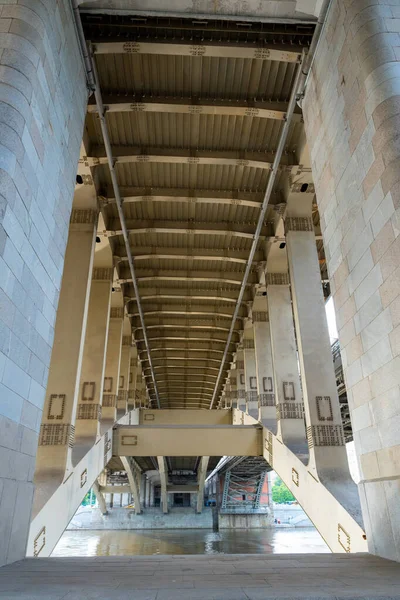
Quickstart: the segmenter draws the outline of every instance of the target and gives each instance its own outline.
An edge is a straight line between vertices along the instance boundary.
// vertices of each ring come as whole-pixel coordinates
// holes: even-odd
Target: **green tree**
[[[293,495],[280,478],[277,478],[274,483],[272,489],[272,498],[273,502],[278,503],[283,503],[287,502],[296,501]]]

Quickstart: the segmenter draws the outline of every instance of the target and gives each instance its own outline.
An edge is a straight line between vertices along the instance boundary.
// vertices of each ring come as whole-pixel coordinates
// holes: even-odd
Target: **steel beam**
[[[232,411],[209,411],[205,409],[192,410],[162,409],[153,410],[151,409],[144,409],[139,412],[139,424],[144,426],[151,427],[155,425],[206,425],[210,426],[217,425],[228,425],[232,423]]]
[[[118,425],[114,428],[113,453],[118,456],[202,456],[206,455],[213,456],[262,456],[262,429],[259,425],[245,426],[223,425],[167,425],[161,426],[156,424],[154,427]]]
[[[297,63],[301,56],[301,52],[297,51],[276,49],[272,46],[241,46],[238,44],[232,45],[212,44],[192,44],[164,42],[120,41],[122,42],[102,42],[96,43],[93,47],[95,54],[152,54],[166,56],[170,55],[183,56],[190,56],[201,60],[202,57],[215,57],[231,59],[242,59],[268,61],[287,62]]]
[[[120,97],[103,96],[103,101],[107,108],[107,114],[126,112],[142,113],[146,112],[183,114],[198,115],[214,115],[255,118],[278,120],[284,121],[287,107],[287,102],[262,102],[239,100],[232,102],[211,99],[195,98],[179,98],[165,97],[139,98],[133,97],[130,102],[122,101]],[[97,114],[96,104],[88,104],[88,114]],[[302,116],[300,112],[294,116],[297,122],[301,122]]]
[[[113,158],[116,165],[133,163],[146,164],[156,163],[173,164],[185,164],[190,166],[205,165],[223,166],[271,170],[273,162],[273,153],[237,151],[220,151],[204,152],[195,150],[150,148],[146,148],[146,153],[142,147],[130,146],[113,146]],[[95,167],[107,164],[108,160],[103,147],[93,147],[91,156],[86,156],[78,162],[78,166],[89,167]],[[285,156],[279,170],[291,172],[299,170],[300,165],[296,164],[295,154],[291,153]]]

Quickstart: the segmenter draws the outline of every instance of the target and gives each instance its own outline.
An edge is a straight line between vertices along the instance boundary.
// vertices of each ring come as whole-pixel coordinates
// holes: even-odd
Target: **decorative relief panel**
[[[341,425],[315,425],[307,427],[307,439],[309,448],[325,446],[327,447],[334,446],[344,446],[344,441],[343,430]]]
[[[84,382],[82,388],[82,400],[86,401],[90,401],[94,400],[95,394],[96,386],[95,382]]]
[[[117,396],[114,394],[103,394],[103,399],[102,406],[105,407],[114,407],[116,406],[116,402]]]
[[[316,396],[316,404],[318,419],[320,421],[333,421],[333,416],[331,398],[330,396]]]
[[[263,391],[267,393],[273,393],[273,381],[272,377],[268,376],[262,378],[263,386]]]
[[[138,443],[138,437],[135,435],[122,435],[121,438],[121,445],[131,445],[136,446]]]
[[[80,487],[82,488],[87,482],[87,469],[86,469],[81,473],[80,480]]]
[[[88,210],[73,209],[71,213],[70,222],[72,224],[95,224],[97,221],[98,212],[93,210],[88,209]]]
[[[311,217],[286,217],[284,222],[285,228],[285,233],[292,231],[314,232],[314,227],[313,222]]]
[[[111,268],[103,268],[95,267],[97,268],[93,268],[92,276],[92,280],[102,280],[111,281],[113,276],[113,269]]]
[[[289,274],[284,272],[282,273],[267,273],[266,276],[266,284],[269,285],[289,285],[290,281],[289,280]]]
[[[236,369],[241,370],[245,369],[244,368],[244,361],[237,361],[236,364]]]
[[[298,487],[299,487],[299,474],[293,467],[292,470],[292,480],[294,484]]]
[[[257,378],[254,376],[250,377],[249,378],[249,383],[250,389],[255,390],[257,389]]]
[[[294,385],[293,381],[284,381],[282,385],[283,389],[283,396],[286,401],[291,401],[296,400],[296,395],[294,389]]]
[[[103,392],[108,393],[112,392],[113,386],[113,377],[105,377],[104,379],[104,383]]]
[[[42,424],[40,429],[39,440],[39,446],[62,446],[67,445],[72,448],[73,444],[75,428],[69,424]]]
[[[33,553],[34,557],[37,557],[45,546],[46,542],[46,529],[47,528],[43,527],[35,538],[34,540],[33,549]]]
[[[122,345],[127,346],[131,346],[132,344],[132,337],[130,336],[123,336],[122,341]]]
[[[268,320],[268,312],[266,311],[253,311],[252,314],[252,318],[253,322],[267,322]]]
[[[238,399],[245,399],[246,397],[246,393],[244,389],[240,389],[237,391],[237,395]]]
[[[79,403],[78,406],[77,416],[77,420],[101,420],[101,406],[98,404],[89,404]]]
[[[278,403],[276,410],[277,412],[277,420],[286,419],[304,419],[304,404],[302,403],[288,402]]]
[[[265,459],[273,469],[273,437],[271,432],[268,432],[265,439],[265,448],[266,452]]]
[[[343,527],[339,524],[338,525],[338,541],[340,544],[344,549],[346,553],[350,553],[351,551],[351,546],[350,544],[351,540],[350,536]]]
[[[110,318],[123,318],[124,314],[124,309],[120,307],[116,308],[115,307],[110,309]]]
[[[243,348],[246,349],[253,349],[255,348],[254,341],[253,339],[244,339],[243,342]]]
[[[276,401],[275,400],[275,394],[273,393],[261,393],[263,394],[259,394],[258,398],[259,404],[260,407],[275,406]]]
[[[257,401],[258,397],[258,396],[256,391],[249,391],[247,392],[246,393],[246,401],[250,402],[251,401]]]
[[[245,385],[245,378],[244,374],[240,374],[240,383],[241,385]]]
[[[64,416],[65,410],[66,398],[65,394],[56,395],[58,394],[51,394],[50,397],[48,408],[47,416],[48,420],[62,420]]]
[[[119,378],[119,388],[124,388],[125,381],[125,377],[124,375],[120,375]]]

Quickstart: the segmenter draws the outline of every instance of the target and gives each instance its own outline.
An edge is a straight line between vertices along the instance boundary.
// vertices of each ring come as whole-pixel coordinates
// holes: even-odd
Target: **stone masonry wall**
[[[0,0],[0,564],[24,558],[30,518],[33,489],[32,481],[48,372],[68,228],[87,99],[86,81],[68,0]]]
[[[362,474],[359,490],[370,552],[400,561],[400,387],[400,68],[400,0],[334,0],[309,83],[304,104],[304,113],[332,291],[334,300],[356,449]]]

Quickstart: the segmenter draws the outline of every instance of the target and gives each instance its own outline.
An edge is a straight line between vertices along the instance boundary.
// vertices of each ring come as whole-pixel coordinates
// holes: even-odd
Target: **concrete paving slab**
[[[308,599],[339,600],[400,600],[400,564],[368,555],[311,555],[234,555],[193,556],[117,557],[63,558],[28,559],[0,568],[0,599],[5,600],[148,600],[304,600]]]

